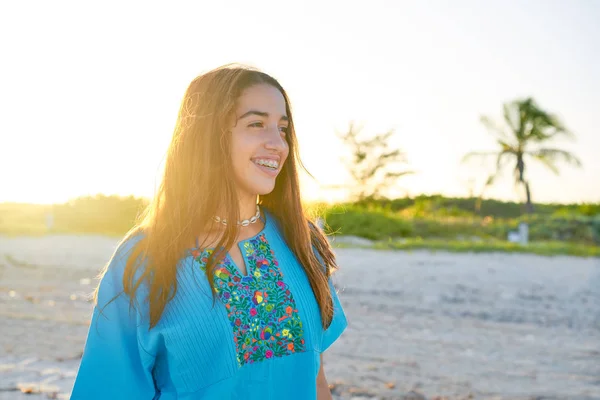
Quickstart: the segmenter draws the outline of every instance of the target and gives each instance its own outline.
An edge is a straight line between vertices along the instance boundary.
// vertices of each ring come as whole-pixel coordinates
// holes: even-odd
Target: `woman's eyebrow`
[[[267,118],[269,117],[269,113],[255,110],[250,110],[239,117],[238,120],[245,118],[251,115],[254,115],[262,117]],[[285,122],[289,121],[289,118],[285,115],[283,116],[282,116],[280,120]]]

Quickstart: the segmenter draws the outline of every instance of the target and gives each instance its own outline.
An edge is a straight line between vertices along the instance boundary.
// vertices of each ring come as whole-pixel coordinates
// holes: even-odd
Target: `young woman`
[[[84,351],[71,399],[104,399],[237,399],[332,399],[323,369],[322,355],[348,325],[330,277],[336,266],[334,254],[321,230],[308,220],[301,203],[298,174],[298,149],[289,100],[282,86],[271,76],[247,67],[225,66],[196,77],[189,86],[182,101],[158,193],[138,223],[122,240],[104,271],[96,293],[96,302]]]

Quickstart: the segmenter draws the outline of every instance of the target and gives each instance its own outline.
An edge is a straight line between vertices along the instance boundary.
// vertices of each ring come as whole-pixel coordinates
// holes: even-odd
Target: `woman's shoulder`
[[[145,236],[145,233],[142,231],[137,231],[123,237],[116,247],[110,259],[109,264],[107,269],[114,270],[118,273],[120,269],[120,273],[124,269],[128,259],[133,253],[136,247]]]
[[[140,231],[136,231],[123,237],[116,247],[112,255],[99,275],[99,292],[105,291],[115,294],[122,292],[124,288],[123,284],[123,280],[126,275],[126,268],[129,260],[137,246],[144,237],[144,233]],[[140,259],[137,264],[135,275],[139,275],[142,271]]]

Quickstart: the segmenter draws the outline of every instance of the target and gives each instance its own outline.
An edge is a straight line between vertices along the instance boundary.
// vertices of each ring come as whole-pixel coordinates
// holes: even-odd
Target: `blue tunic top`
[[[212,250],[189,249],[187,256],[180,261],[177,275],[178,289],[176,296],[168,303],[158,324],[150,330],[144,287],[137,291],[138,307],[130,309],[128,298],[124,293],[109,303],[112,298],[123,291],[122,279],[126,260],[139,238],[132,238],[117,249],[100,284],[97,305],[94,309],[86,344],[71,396],[71,400],[118,399],[216,399],[221,400],[238,399],[316,399],[316,380],[320,365],[320,356],[341,334],[347,325],[346,317],[330,279],[330,287],[334,302],[333,321],[327,330],[323,330],[319,309],[305,272],[287,245],[272,214],[265,212],[265,227],[256,235],[238,243],[246,265],[247,275],[243,275],[229,255],[216,267],[214,283],[218,301],[214,302],[205,273],[206,259]]]

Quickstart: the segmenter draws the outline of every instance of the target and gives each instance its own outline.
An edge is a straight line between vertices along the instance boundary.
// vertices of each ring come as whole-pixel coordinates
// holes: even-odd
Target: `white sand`
[[[546,257],[522,255],[371,251],[360,249],[338,249],[337,253],[341,269],[337,276],[340,297],[349,319],[349,329],[326,355],[326,371],[336,399],[366,398],[379,399],[398,399],[412,389],[429,397],[493,399],[528,399],[539,397],[558,399],[600,399],[600,260],[565,257]],[[94,288],[96,273],[110,258],[119,239],[96,236],[61,236],[36,238],[0,238],[0,399],[68,398],[84,343],[91,309],[87,296]],[[36,396],[21,394],[22,389],[41,393]]]

